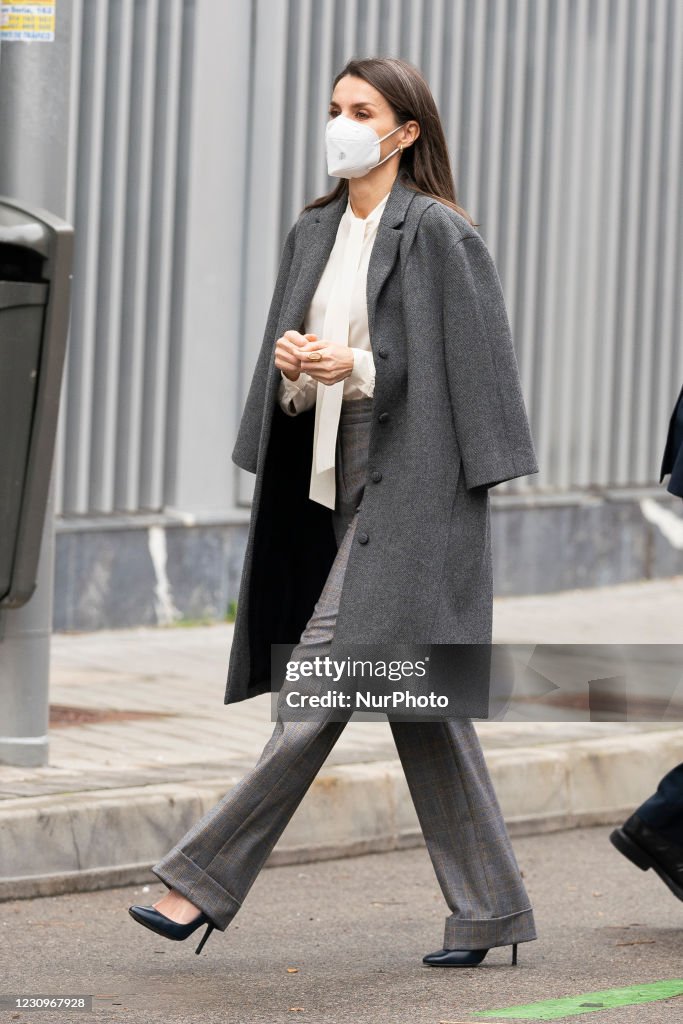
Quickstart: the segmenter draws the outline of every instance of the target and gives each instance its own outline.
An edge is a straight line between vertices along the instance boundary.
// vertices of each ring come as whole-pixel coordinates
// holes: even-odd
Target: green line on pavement
[[[552,1020],[621,1007],[657,1001],[683,995],[683,979],[674,979],[608,990],[591,992],[579,995],[493,1010],[472,1012],[471,1016],[486,1017],[494,1017],[501,1019]]]

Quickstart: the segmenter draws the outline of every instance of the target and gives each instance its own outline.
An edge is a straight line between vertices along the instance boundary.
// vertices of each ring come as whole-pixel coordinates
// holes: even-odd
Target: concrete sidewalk
[[[0,898],[20,898],[150,880],[150,866],[254,764],[272,730],[269,694],[229,707],[222,704],[232,625],[54,635],[52,646],[50,765],[42,768],[0,767]],[[509,828],[514,835],[620,820],[653,790],[662,774],[683,760],[683,722],[620,723],[507,721],[476,723]],[[351,722],[272,853],[269,864],[281,864],[418,845],[423,841],[387,722]],[[507,643],[677,643],[683,639],[683,576],[669,580],[530,597],[497,599],[494,608],[494,640]]]

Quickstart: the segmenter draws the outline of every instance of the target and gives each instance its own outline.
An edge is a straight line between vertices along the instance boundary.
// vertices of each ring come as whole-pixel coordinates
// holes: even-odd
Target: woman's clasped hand
[[[302,371],[325,385],[332,385],[348,377],[353,370],[354,358],[352,349],[347,345],[343,345],[324,340],[319,340],[315,334],[302,334],[295,330],[287,330],[283,336],[277,339],[275,349],[275,365],[289,380],[296,381]],[[307,358],[307,353],[320,353],[320,358]]]

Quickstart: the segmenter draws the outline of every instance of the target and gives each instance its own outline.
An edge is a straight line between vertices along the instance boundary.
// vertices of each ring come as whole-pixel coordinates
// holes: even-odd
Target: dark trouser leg
[[[453,719],[440,722],[391,722],[391,728],[432,863],[451,914],[445,920],[444,949],[481,949],[536,939],[536,934],[532,910],[491,780],[477,733],[470,719]]]

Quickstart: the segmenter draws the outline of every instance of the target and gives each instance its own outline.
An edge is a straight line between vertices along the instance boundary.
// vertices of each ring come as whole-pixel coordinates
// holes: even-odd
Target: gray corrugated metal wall
[[[503,282],[542,470],[526,486],[550,491],[604,485],[655,484],[669,413],[683,376],[681,285],[683,278],[683,4],[678,0],[434,0],[344,2],[329,0],[79,0],[73,176],[77,255],[69,358],[59,448],[59,508],[65,516],[176,509],[198,515],[227,513],[249,496],[252,478],[228,464],[232,440],[260,341],[282,240],[302,205],[334,184],[325,173],[323,139],[332,79],[350,55],[397,54],[420,66],[435,93],[451,149],[459,199],[479,223]],[[516,481],[498,492],[525,489]]]
[[[61,506],[66,512],[100,512],[159,508],[165,503],[164,454],[169,438],[171,364],[177,350],[174,281],[176,218],[183,218],[184,197],[178,174],[179,140],[185,127],[180,120],[179,88],[188,58],[181,31],[182,4],[171,0],[167,3],[89,2],[82,3],[74,216],[78,240],[74,273],[76,288],[72,312],[61,471]]]

